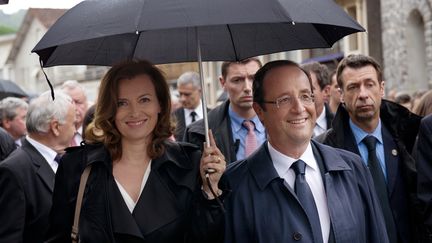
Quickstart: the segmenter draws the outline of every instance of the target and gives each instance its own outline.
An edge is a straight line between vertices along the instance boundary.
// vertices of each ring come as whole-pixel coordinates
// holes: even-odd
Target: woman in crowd
[[[145,61],[128,61],[112,67],[102,80],[96,106],[94,120],[86,130],[86,145],[70,148],[63,157],[57,173],[50,219],[51,224],[46,242],[71,242],[70,238],[80,177],[86,167],[91,166],[91,172],[87,182],[82,203],[79,227],[79,238],[81,242],[211,242],[220,240],[220,235],[212,235],[213,227],[219,227],[223,219],[223,214],[214,196],[220,196],[222,192],[218,187],[219,180],[225,169],[226,162],[223,155],[215,145],[211,134],[211,146],[205,148],[202,154],[197,148],[191,145],[173,142],[168,139],[172,134],[174,127],[170,120],[170,94],[165,78],[156,67]],[[216,171],[209,176],[210,188],[205,176],[205,171],[210,168]]]

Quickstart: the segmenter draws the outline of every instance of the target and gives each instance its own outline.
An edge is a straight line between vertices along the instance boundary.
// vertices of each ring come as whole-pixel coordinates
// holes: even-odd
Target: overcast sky
[[[0,5],[0,10],[2,10],[8,14],[13,13],[21,9],[27,9],[31,7],[34,8],[70,8],[74,6],[84,0],[9,0],[9,3],[6,5]]]

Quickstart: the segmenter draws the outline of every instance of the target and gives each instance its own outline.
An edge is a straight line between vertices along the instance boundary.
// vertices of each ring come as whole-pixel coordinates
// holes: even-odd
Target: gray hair
[[[67,80],[61,85],[60,89],[64,91],[64,92],[68,92],[66,91],[77,89],[77,88],[83,91],[85,96],[87,96],[86,93],[86,91],[83,85],[82,85],[76,80]]]
[[[23,100],[19,98],[13,97],[7,97],[0,101],[0,124],[3,119],[9,120],[13,120],[17,115],[17,109],[20,108],[24,109],[28,109],[28,104]]]
[[[180,85],[187,84],[191,83],[195,88],[200,89],[201,89],[200,78],[199,74],[197,72],[191,71],[189,71],[184,73],[178,78],[177,83],[178,87]]]
[[[57,119],[60,124],[65,124],[67,115],[69,106],[73,104],[73,102],[70,96],[61,91],[56,91],[54,101],[51,96],[51,91],[46,91],[36,98],[31,102],[28,109],[26,123],[27,131],[30,133],[47,133],[49,130],[49,125],[52,119]]]

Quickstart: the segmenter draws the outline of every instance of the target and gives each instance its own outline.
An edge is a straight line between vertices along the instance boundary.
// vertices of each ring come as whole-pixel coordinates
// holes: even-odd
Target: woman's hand
[[[209,199],[213,199],[214,197],[210,189],[210,186],[217,195],[221,195],[222,191],[218,188],[218,184],[221,177],[224,172],[226,167],[226,163],[224,155],[221,152],[217,147],[211,130],[209,130],[210,145],[204,144],[204,150],[201,158],[200,167],[200,172],[203,183],[203,190],[207,195]],[[208,177],[211,185],[208,184],[206,177]]]

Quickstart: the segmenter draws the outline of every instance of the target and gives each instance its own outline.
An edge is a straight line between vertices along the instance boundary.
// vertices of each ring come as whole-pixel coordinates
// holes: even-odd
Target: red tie
[[[255,131],[255,126],[253,122],[248,120],[244,120],[243,124],[246,128],[248,130],[245,141],[245,157],[249,156],[252,152],[254,152],[257,147],[257,141]]]

